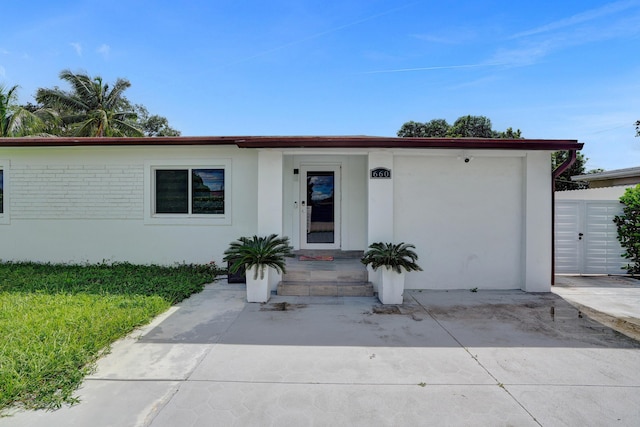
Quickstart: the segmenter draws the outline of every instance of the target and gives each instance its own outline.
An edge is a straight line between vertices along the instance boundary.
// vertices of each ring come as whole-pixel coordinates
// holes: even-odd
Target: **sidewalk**
[[[407,291],[403,306],[382,307],[375,298],[274,297],[268,304],[246,304],[242,285],[213,284],[156,319],[152,324],[116,344],[79,391],[80,404],[51,412],[23,412],[0,420],[0,426],[95,426],[306,426],[402,426],[406,425],[499,426],[611,425],[630,426],[640,425],[640,343],[591,320],[586,312],[558,297],[562,291],[578,297],[603,286],[582,287],[582,293],[561,285],[548,294],[528,294],[518,291]]]

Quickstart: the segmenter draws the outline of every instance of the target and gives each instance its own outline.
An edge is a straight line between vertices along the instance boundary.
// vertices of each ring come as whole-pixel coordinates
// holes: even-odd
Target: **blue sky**
[[[519,127],[527,138],[577,139],[585,143],[584,153],[590,160],[587,167],[611,169],[640,166],[640,138],[635,138],[634,121],[640,119],[640,0],[604,1],[446,1],[358,0],[333,1],[282,0],[150,1],[36,0],[3,4],[0,34],[0,83],[20,86],[20,101],[31,101],[37,87],[65,86],[57,76],[63,68],[98,75],[110,83],[119,77],[130,79],[132,87],[125,93],[132,102],[145,105],[151,113],[163,115],[185,135],[368,135],[393,136],[404,122],[443,118],[451,123],[465,114],[488,116],[497,130]]]

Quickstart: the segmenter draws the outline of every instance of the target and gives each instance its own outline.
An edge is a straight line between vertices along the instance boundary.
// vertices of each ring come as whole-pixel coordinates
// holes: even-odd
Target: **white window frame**
[[[182,159],[178,160],[145,161],[144,178],[144,190],[145,194],[144,207],[144,223],[151,225],[230,225],[232,216],[231,204],[231,159],[213,159],[206,161],[202,159]],[[225,197],[224,203],[225,205],[224,214],[160,213],[155,213],[155,199],[156,195],[155,180],[155,170],[168,170],[169,169],[223,169],[225,177],[224,187]],[[191,210],[191,195],[189,195],[189,213]],[[188,187],[191,188],[191,182]]]
[[[0,170],[3,174],[3,206],[2,213],[0,213],[0,225],[10,224],[10,191],[8,191],[10,186],[9,179],[10,162],[7,160],[0,159]]]

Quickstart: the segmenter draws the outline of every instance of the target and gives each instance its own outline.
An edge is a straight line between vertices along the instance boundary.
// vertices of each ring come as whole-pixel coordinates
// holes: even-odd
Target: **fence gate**
[[[622,204],[618,201],[557,200],[555,208],[555,273],[564,274],[626,274],[622,267],[627,265],[627,260],[621,256],[623,251],[617,239],[617,230],[613,220],[614,216],[622,213]]]

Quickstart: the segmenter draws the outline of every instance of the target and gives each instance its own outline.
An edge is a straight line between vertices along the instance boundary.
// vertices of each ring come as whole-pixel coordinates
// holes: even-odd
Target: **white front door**
[[[300,172],[301,177],[300,184],[300,234],[301,238],[300,245],[301,249],[337,249],[341,248],[340,229],[341,197],[340,193],[341,171],[340,165],[301,165]]]

